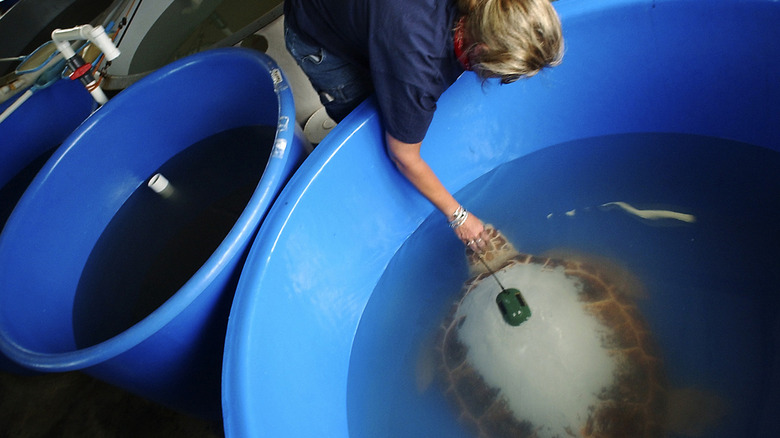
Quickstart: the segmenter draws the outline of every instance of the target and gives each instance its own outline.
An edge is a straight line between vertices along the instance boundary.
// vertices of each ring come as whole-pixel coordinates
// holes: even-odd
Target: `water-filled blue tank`
[[[36,92],[0,124],[0,135],[3,139],[0,149],[4,158],[0,166],[0,187],[3,186],[40,155],[60,145],[65,138],[93,111],[96,105],[86,89],[76,81],[64,79],[55,82],[49,87]],[[4,111],[20,97],[21,93],[0,105],[0,112]]]
[[[445,220],[399,175],[384,153],[382,127],[373,101],[368,101],[333,130],[292,178],[269,214],[245,264],[232,309],[227,336],[223,376],[223,410],[227,437],[461,436],[444,433],[458,417],[452,408],[416,409],[424,403],[411,396],[394,398],[378,392],[398,388],[397,374],[414,381],[415,367],[393,368],[382,362],[414,363],[416,347],[398,348],[405,338],[386,334],[388,326],[400,334],[430,323],[422,314],[429,308],[432,327],[452,300],[433,293],[440,282],[457,289],[466,276],[463,248],[447,228]],[[569,190],[546,191],[542,182],[559,167],[602,162],[592,142],[570,150],[577,163],[544,158],[544,152],[572,142],[626,135],[668,134],[735,142],[775,158],[780,146],[777,118],[780,108],[780,50],[774,42],[780,38],[780,5],[773,1],[612,0],[599,2],[563,0],[554,3],[562,18],[567,49],[562,65],[535,77],[503,86],[465,74],[442,96],[433,122],[421,152],[448,189],[483,220],[497,222],[502,210],[517,209],[515,245],[530,251],[545,234],[558,244],[575,245],[559,233],[521,234],[542,213],[550,213],[550,222],[573,216],[576,203],[597,189],[577,185],[586,175],[605,191],[621,184],[617,181],[597,181],[604,169],[595,164],[582,174],[569,173]],[[734,215],[741,233],[757,243],[769,242],[761,251],[713,244],[695,251],[655,252],[648,246],[625,246],[640,262],[628,264],[645,281],[650,297],[642,308],[658,335],[673,384],[707,387],[725,399],[728,413],[713,430],[721,435],[771,436],[776,432],[780,378],[776,364],[780,326],[772,283],[779,275],[767,260],[776,260],[778,237],[765,222],[755,229],[729,204],[699,216],[696,225],[651,228],[662,233],[693,233],[710,225],[720,213]],[[706,287],[655,299],[655,282],[644,274],[672,256],[681,257],[672,267],[675,275],[662,284],[671,285],[704,279]],[[740,199],[757,198],[747,214],[770,221],[777,219],[777,182],[765,181]],[[529,158],[539,163],[497,187],[484,177],[504,165]],[[700,261],[713,262],[742,260],[763,268],[724,274],[728,269],[701,272],[683,269]],[[517,207],[503,195],[489,203],[485,198],[498,188],[503,194],[533,185],[536,189]],[[415,276],[387,281],[385,272],[402,264]],[[728,187],[716,176],[708,176],[697,194]],[[556,210],[536,207],[563,193],[567,197]],[[356,397],[365,381],[377,390],[373,399]],[[668,174],[660,165],[657,176],[645,182],[674,181],[677,174]],[[653,201],[664,203],[689,189],[680,186]],[[396,293],[381,294],[381,286],[394,283]],[[746,363],[737,360],[734,351],[752,358]],[[617,227],[601,226],[607,239]],[[611,251],[595,242],[585,249]],[[718,370],[699,373],[698,364]],[[730,285],[726,293],[708,287]],[[686,236],[685,242],[698,242],[698,236]],[[469,187],[475,180],[485,189]],[[720,362],[725,355],[737,362]],[[414,289],[419,282],[431,288]],[[605,198],[601,202],[628,200]]]
[[[241,49],[221,49],[190,56],[163,68],[113,98],[81,125],[52,156],[24,193],[0,237],[0,349],[13,360],[36,371],[80,370],[158,402],[202,416],[220,417],[220,368],[227,314],[244,256],[275,196],[305,156],[304,139],[296,128],[293,99],[288,83],[274,61],[262,53]],[[178,283],[164,284],[174,276],[172,260],[189,258],[197,249],[203,258],[189,277],[178,271]],[[205,253],[198,245],[212,231],[215,215],[224,232]],[[170,186],[157,195],[146,185],[158,171],[168,177]],[[141,297],[152,276],[170,296]],[[239,166],[250,165],[248,177],[232,173],[224,158]],[[164,168],[182,157],[200,167]],[[195,147],[206,144],[217,148],[216,155],[205,154]],[[228,184],[242,178],[241,188]]]
[[[27,186],[49,156],[62,142],[95,108],[96,104],[85,88],[77,81],[62,79],[48,87],[37,91],[21,105],[0,124],[0,154],[3,158],[0,162],[0,230],[3,226]],[[26,372],[3,355],[0,355],[0,369],[16,372]],[[0,112],[6,111],[21,95],[21,93],[0,105]]]

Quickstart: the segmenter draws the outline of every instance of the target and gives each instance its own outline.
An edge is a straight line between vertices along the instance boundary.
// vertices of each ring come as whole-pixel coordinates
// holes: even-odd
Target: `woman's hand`
[[[457,236],[468,248],[477,253],[483,252],[486,248],[488,235],[481,220],[474,215],[469,213],[469,214],[465,221],[459,226],[454,229],[454,231]]]

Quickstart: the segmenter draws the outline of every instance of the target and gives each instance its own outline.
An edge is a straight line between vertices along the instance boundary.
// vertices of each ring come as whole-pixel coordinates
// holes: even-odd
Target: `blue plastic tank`
[[[5,120],[0,123],[0,180],[0,230],[29,183],[45,162],[48,157],[78,125],[86,119],[96,106],[93,99],[80,83],[63,78],[48,87],[38,91]],[[4,356],[0,354],[0,369],[12,372],[28,372]],[[0,105],[0,113],[6,110],[19,96],[14,97]]]
[[[242,262],[260,224],[279,191],[306,155],[306,143],[296,126],[293,98],[285,77],[274,61],[262,53],[243,49],[220,49],[197,54],[170,64],[117,95],[82,124],[51,157],[23,195],[0,237],[0,348],[9,358],[30,369],[46,372],[79,370],[145,397],[201,417],[220,417],[220,368],[228,312]],[[170,260],[189,259],[196,250],[204,260],[186,277]],[[170,184],[157,194],[147,185],[160,171]],[[170,296],[144,296],[151,283]],[[205,255],[200,243],[208,238],[215,242]],[[224,235],[210,235],[215,222],[224,230]],[[175,274],[179,283],[167,283]],[[240,187],[229,184],[241,178]],[[186,164],[171,168],[171,162]]]
[[[86,89],[77,82],[69,79],[63,79],[56,82],[49,87],[38,91],[5,120],[0,125],[0,138],[4,139],[0,145],[0,151],[4,158],[0,166],[0,188],[7,183],[23,169],[43,153],[55,148],[95,109],[96,105]],[[0,105],[0,112],[5,111],[21,94],[21,93]]]
[[[742,160],[714,166],[696,187],[660,188],[660,203],[713,195],[728,187],[728,175],[762,173],[761,162],[776,162],[779,149],[780,78],[780,4],[774,1],[611,0],[598,2],[563,0],[554,3],[562,18],[567,47],[563,64],[533,78],[502,86],[465,73],[439,100],[437,111],[421,153],[450,191],[480,218],[507,230],[517,222],[510,236],[517,247],[533,253],[551,249],[543,238],[569,248],[586,241],[585,252],[610,253],[609,241],[637,260],[629,265],[653,292],[642,308],[660,340],[674,385],[706,386],[724,397],[730,409],[714,436],[774,436],[778,427],[780,376],[777,365],[780,324],[776,294],[778,243],[776,228],[778,185],[774,176],[744,193],[745,214],[729,204],[707,204],[695,225],[651,227],[617,210],[597,210],[593,193],[621,189],[621,181],[609,179],[622,165],[598,166],[613,153],[598,146],[598,139],[621,142],[639,135],[662,141],[668,135],[737,143],[764,157],[741,169]],[[458,429],[458,412],[432,402],[436,389],[414,396],[416,343],[428,328],[434,328],[467,276],[462,245],[448,229],[445,219],[400,176],[384,152],[382,129],[374,101],[367,101],[331,132],[289,182],[268,216],[245,265],[230,315],[223,372],[223,414],[228,437],[472,436]],[[737,220],[732,245],[694,246],[706,236],[684,234],[712,226],[722,216]],[[669,251],[651,252],[654,242],[635,243],[620,228],[639,226],[666,236],[681,234],[686,237]],[[677,173],[664,173],[665,165],[687,157],[684,146],[664,149],[672,158],[653,169],[644,169],[637,186],[676,182]],[[555,231],[556,222],[574,224],[595,222],[602,241],[571,234]],[[526,160],[533,164],[510,173],[509,183],[492,184],[493,172]],[[652,142],[624,148],[622,154],[656,151]],[[716,151],[706,148],[695,155],[697,165],[706,166]],[[693,267],[699,263],[727,263],[700,276]],[[665,287],[702,280],[707,288],[678,290]],[[664,282],[650,281],[650,271],[673,275]],[[515,190],[523,196],[516,207],[508,196]],[[518,209],[511,220],[503,221],[504,210]],[[763,250],[741,248],[747,238]],[[607,219],[621,221],[622,227],[605,226]],[[587,170],[560,174],[559,167]],[[447,297],[439,292],[442,285],[453,290]],[[391,270],[409,274],[388,279]],[[608,197],[597,202],[627,201]],[[631,180],[633,169],[621,176]]]

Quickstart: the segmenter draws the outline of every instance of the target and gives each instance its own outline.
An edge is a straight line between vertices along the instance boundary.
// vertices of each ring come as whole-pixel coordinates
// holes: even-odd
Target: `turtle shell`
[[[466,282],[459,299],[453,306],[440,330],[438,338],[440,367],[447,395],[457,406],[461,418],[480,438],[563,436],[602,437],[654,437],[663,435],[663,414],[666,408],[666,384],[658,349],[634,301],[636,282],[625,281],[625,273],[608,264],[572,258],[541,257],[518,253],[504,236],[493,227],[487,226],[491,238],[481,260],[475,253],[466,253],[473,276]],[[576,298],[586,314],[592,316],[603,329],[599,331],[597,342],[612,362],[609,383],[599,388],[585,414],[577,423],[557,432],[552,432],[542,424],[535,424],[527,418],[522,408],[513,408],[503,388],[491,385],[472,362],[467,343],[463,341],[460,331],[468,316],[459,312],[464,301],[474,289],[491,277],[491,271],[507,271],[517,266],[530,267],[542,274],[556,272],[576,286]],[[525,329],[527,322],[511,329],[509,336]],[[511,371],[518,374],[525,372],[521,365]],[[544,294],[557,294],[558,290],[543,290]],[[501,289],[494,284],[496,294]],[[533,313],[534,304],[529,302]]]

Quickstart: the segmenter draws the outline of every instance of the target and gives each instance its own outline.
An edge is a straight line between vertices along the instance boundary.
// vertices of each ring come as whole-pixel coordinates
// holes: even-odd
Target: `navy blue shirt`
[[[457,15],[457,7],[450,0],[285,0],[285,19],[299,34],[345,60],[368,69],[371,74],[385,129],[390,135],[406,143],[421,142],[432,119],[438,98],[457,78],[464,70],[454,54],[453,30]]]

